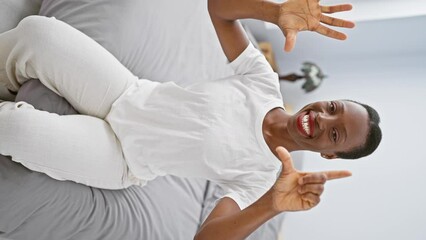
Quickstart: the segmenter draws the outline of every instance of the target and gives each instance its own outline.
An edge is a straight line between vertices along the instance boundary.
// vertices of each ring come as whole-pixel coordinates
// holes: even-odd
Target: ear
[[[321,153],[321,157],[322,157],[329,160],[339,158],[334,154],[329,154]]]

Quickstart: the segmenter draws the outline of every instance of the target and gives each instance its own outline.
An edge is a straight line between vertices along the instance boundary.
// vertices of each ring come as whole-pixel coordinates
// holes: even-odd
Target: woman
[[[332,37],[343,39],[343,35],[319,25],[319,20],[325,23],[352,28],[352,23],[323,16],[321,12],[331,12],[351,9],[348,5],[329,8],[319,6],[317,1],[289,1],[283,4],[253,1],[209,1],[210,14],[222,47],[237,76],[183,88],[170,83],[160,84],[136,78],[110,54],[86,36],[59,21],[40,17],[30,17],[22,21],[17,28],[0,36],[0,78],[9,80],[12,91],[28,79],[37,78],[47,87],[66,98],[83,115],[61,116],[35,110],[26,103],[2,103],[0,110],[0,134],[4,140],[0,144],[0,153],[7,155],[31,169],[43,172],[58,180],[71,180],[95,187],[116,189],[128,187],[133,184],[143,185],[157,176],[167,174],[189,177],[202,177],[219,182],[227,193],[203,225],[197,237],[202,238],[212,237],[222,239],[230,237],[243,238],[264,221],[281,211],[309,209],[317,204],[326,180],[348,176],[348,172],[343,171],[311,174],[299,173],[292,168],[288,154],[282,149],[275,151],[278,146],[285,146],[289,151],[302,150],[318,151],[326,158],[351,155],[358,157],[371,153],[378,146],[378,141],[370,145],[372,129],[377,129],[370,109],[350,101],[321,102],[309,105],[293,117],[284,111],[276,74],[270,68],[263,56],[250,45],[236,19],[250,17],[279,24],[287,37],[286,50],[292,49],[297,31],[308,28]],[[283,161],[284,169],[277,182],[276,177],[281,166],[277,156]]]

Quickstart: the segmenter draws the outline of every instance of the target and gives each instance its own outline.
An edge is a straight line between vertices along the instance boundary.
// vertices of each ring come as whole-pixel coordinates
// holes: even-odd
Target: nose
[[[336,120],[336,117],[327,113],[321,112],[319,112],[316,117],[316,121],[320,130],[326,130],[328,126]]]

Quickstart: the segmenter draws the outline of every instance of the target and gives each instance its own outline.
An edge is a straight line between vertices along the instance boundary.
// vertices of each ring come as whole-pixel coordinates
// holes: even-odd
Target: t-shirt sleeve
[[[220,185],[224,192],[224,194],[221,198],[228,197],[234,200],[240,208],[242,210],[244,209],[256,201],[263,195],[267,192],[268,188],[265,188],[244,186],[233,184],[220,184]]]
[[[241,81],[247,86],[252,89],[263,94],[270,95],[275,98],[282,98],[280,94],[279,86],[279,82],[278,75],[274,72],[272,68],[262,53],[251,44],[253,43],[249,43],[247,47],[235,60],[230,63],[230,65],[234,71],[235,75],[240,76]]]
[[[230,65],[234,70],[236,75],[244,75],[257,74],[270,73],[274,73],[272,68],[264,56],[259,50],[255,48],[251,42],[250,42],[246,48],[235,60],[230,63]]]

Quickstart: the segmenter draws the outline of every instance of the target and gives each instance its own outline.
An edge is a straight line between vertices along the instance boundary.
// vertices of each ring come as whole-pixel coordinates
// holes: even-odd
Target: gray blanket
[[[58,239],[155,239],[191,239],[197,230],[201,210],[205,181],[190,181],[169,176],[157,179],[144,188],[134,187],[118,191],[96,189],[67,181],[61,182],[52,179],[43,174],[32,172],[18,164],[11,161],[6,157],[0,155],[0,237],[19,240],[30,239],[51,240]]]

